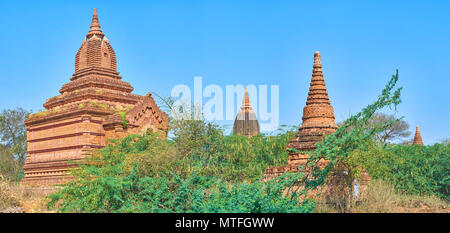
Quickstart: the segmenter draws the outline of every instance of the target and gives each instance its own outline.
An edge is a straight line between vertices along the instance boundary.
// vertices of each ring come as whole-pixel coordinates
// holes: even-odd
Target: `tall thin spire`
[[[313,69],[313,73],[322,73],[321,56],[320,52],[318,51],[317,50],[314,54],[314,60]]]
[[[91,23],[90,30],[87,35],[87,38],[91,38],[93,35],[97,35],[101,37],[102,38],[104,37],[104,33],[102,32],[100,24],[98,19],[97,12],[96,8],[94,8],[93,18],[92,19]]]
[[[419,125],[417,125],[416,128],[416,130],[413,143],[415,145],[424,145],[422,139],[419,127]]]
[[[320,52],[315,52],[314,55],[314,60],[312,76],[310,87],[307,99],[306,105],[317,104],[330,104],[330,102],[325,84],[321,62],[321,56]]]
[[[288,145],[289,149],[292,147],[302,151],[312,150],[315,149],[315,143],[320,142],[325,134],[331,134],[335,132],[337,128],[334,120],[335,120],[333,108],[330,103],[330,101],[324,81],[321,60],[321,56],[320,52],[314,52],[314,60],[312,74],[309,91],[305,107],[303,109],[302,124],[299,129],[297,137],[292,139]]]
[[[251,107],[249,98],[247,88],[245,88],[245,90],[243,102],[241,108],[241,109],[245,111],[249,111]]]

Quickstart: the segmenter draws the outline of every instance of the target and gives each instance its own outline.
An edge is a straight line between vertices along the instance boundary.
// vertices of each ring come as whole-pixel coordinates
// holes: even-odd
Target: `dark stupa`
[[[250,104],[248,93],[246,87],[242,106],[240,108],[234,122],[233,129],[233,134],[242,135],[249,137],[255,136],[259,134],[260,132],[259,124],[254,111]]]

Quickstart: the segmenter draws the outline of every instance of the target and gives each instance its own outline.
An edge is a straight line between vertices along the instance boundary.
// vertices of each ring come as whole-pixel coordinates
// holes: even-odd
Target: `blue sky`
[[[395,70],[399,69],[400,79],[398,85],[403,87],[402,100],[397,115],[402,116],[410,123],[412,132],[418,123],[425,144],[431,144],[450,137],[449,77],[450,73],[450,1],[331,1],[224,1],[38,1],[1,1],[0,3],[0,86],[0,109],[20,107],[35,111],[41,109],[46,99],[57,95],[62,85],[68,82],[74,70],[74,56],[89,29],[93,8],[97,8],[102,29],[110,41],[118,56],[118,70],[126,81],[131,83],[137,94],[144,94],[150,91],[169,97],[172,87],[178,84],[193,85],[193,76],[203,76],[203,85],[216,84],[223,87],[228,84],[280,85],[280,124],[301,124],[301,116],[310,82],[314,51],[321,51],[325,79],[337,121],[341,121],[374,101]]]

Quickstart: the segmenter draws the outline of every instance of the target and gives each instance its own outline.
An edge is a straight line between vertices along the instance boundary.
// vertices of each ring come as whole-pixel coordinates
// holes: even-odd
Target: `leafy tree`
[[[24,122],[30,113],[30,112],[25,110],[21,108],[11,109],[3,110],[0,114],[0,136],[1,144],[9,148],[11,152],[15,157],[18,161],[19,165],[22,166],[25,162],[27,146],[26,141],[26,128]]]
[[[397,140],[401,140],[403,138],[407,138],[412,134],[409,130],[409,125],[406,121],[401,119],[397,119],[394,115],[384,114],[386,113],[375,112],[369,121],[369,124],[373,125],[374,128],[377,125],[393,122],[391,125],[384,130],[373,134],[376,140],[383,143],[390,142]],[[402,143],[407,144],[412,143],[411,138],[406,140],[402,141]],[[337,123],[338,127],[343,126],[344,122]]]
[[[380,141],[384,143],[391,141],[409,137],[411,133],[409,130],[409,125],[405,120],[399,119],[397,120],[394,115],[390,115],[383,113],[376,112],[370,122],[371,124],[376,125],[381,123],[395,121],[395,123],[394,123],[385,129],[385,130],[375,134],[375,137]]]
[[[219,142],[223,137],[223,131],[216,124],[202,120],[187,119],[185,120],[171,120],[171,131],[174,135],[172,139],[175,143],[176,148],[183,158],[184,157],[194,153],[198,153],[203,154],[209,151],[214,150],[215,143]]]
[[[17,161],[15,160],[13,155],[8,147],[1,145],[0,146],[0,179],[15,180],[18,178],[18,174],[20,173],[20,167]]]
[[[222,136],[219,140],[213,138],[205,145],[209,145],[199,153],[192,153],[179,163],[182,171],[188,172],[195,167],[200,173],[204,175],[220,177],[227,181],[247,181],[252,182],[261,177],[268,166],[274,166],[285,165],[288,159],[288,155],[286,147],[291,136],[289,133],[279,133],[278,135],[272,136],[259,135],[249,138],[239,135]]]
[[[160,173],[174,168],[181,157],[177,152],[175,147],[173,141],[166,140],[160,138],[158,133],[154,133],[150,128],[144,136],[137,135],[132,139],[135,140],[134,145],[139,146],[139,150],[127,151],[123,163],[123,168],[125,172],[130,172],[137,163],[139,175],[144,176],[159,176]],[[123,145],[124,148],[134,141],[130,141],[132,138],[128,137],[129,138],[123,139],[111,140],[115,143],[119,143]]]

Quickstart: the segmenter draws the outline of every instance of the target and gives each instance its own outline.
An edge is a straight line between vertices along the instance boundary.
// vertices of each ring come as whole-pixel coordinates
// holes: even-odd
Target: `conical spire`
[[[90,30],[87,35],[87,38],[91,38],[94,35],[96,35],[102,38],[104,37],[104,33],[102,32],[100,24],[98,19],[97,12],[96,8],[94,8],[94,11],[92,20],[90,28]]]
[[[99,68],[114,72],[116,72],[117,66],[116,55],[112,47],[102,31],[100,25],[97,14],[97,10],[94,9],[90,30],[83,41],[81,46],[78,51],[75,57],[75,72],[77,73],[80,71],[90,68]],[[76,74],[71,80],[79,78]]]
[[[245,88],[244,98],[242,103],[241,110],[248,112],[252,107],[251,107],[249,98],[247,88]]]
[[[334,120],[335,120],[333,108],[330,104],[330,102],[324,80],[322,71],[321,56],[320,52],[314,52],[314,61],[311,81],[308,95],[306,105],[303,110],[302,124],[299,130],[297,138],[292,139],[288,147],[292,147],[301,150],[311,150],[315,149],[314,144],[322,140],[323,136],[326,134],[331,134],[335,132],[337,128]]]
[[[424,145],[422,139],[420,132],[419,125],[417,125],[416,128],[416,130],[413,143],[415,145]]]
[[[323,76],[323,74],[321,62],[321,56],[320,52],[315,52],[314,56],[314,60],[312,76],[310,87],[307,99],[306,105],[317,104],[330,104],[330,102],[325,84]]]
[[[233,127],[233,133],[235,134],[244,135],[249,137],[254,136],[259,134],[259,124],[254,111],[250,104],[250,102],[248,92],[246,87],[245,89],[244,97],[242,103],[242,104],[235,119]]]

